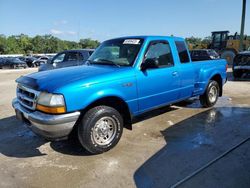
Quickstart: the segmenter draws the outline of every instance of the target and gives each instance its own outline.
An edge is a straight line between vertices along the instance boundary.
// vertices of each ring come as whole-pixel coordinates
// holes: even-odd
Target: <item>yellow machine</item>
[[[227,60],[229,64],[231,64],[233,63],[233,59],[238,52],[239,52],[240,46],[240,37],[237,33],[237,32],[233,35],[228,35],[229,33],[229,31],[215,31],[213,32],[212,33],[212,41],[210,45],[209,46],[210,49],[213,49],[217,51],[221,56],[223,58]],[[250,40],[245,37],[243,41],[243,50],[247,50],[250,46]]]

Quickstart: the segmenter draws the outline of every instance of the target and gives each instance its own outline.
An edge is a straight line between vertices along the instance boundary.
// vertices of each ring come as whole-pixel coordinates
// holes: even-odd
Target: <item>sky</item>
[[[123,36],[140,35],[171,35],[183,37],[188,37],[193,36],[202,38],[211,35],[211,31],[228,30],[233,34],[240,31],[240,27],[242,6],[242,0],[0,0],[0,34],[8,35],[26,34],[30,36],[51,34],[61,39],[77,41],[81,38],[90,38],[102,41],[112,38]],[[245,33],[250,35],[250,0],[247,0]]]

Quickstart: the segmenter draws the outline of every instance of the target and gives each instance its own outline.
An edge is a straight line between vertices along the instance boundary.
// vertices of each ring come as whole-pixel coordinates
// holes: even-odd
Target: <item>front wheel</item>
[[[81,121],[78,126],[78,137],[81,144],[84,148],[92,154],[99,154],[107,151],[113,148],[119,141],[122,135],[123,129],[123,119],[119,112],[115,109],[111,107],[105,106],[98,106],[89,110],[83,117]]]
[[[220,90],[219,86],[217,82],[213,80],[210,80],[206,90],[204,94],[200,96],[200,102],[203,107],[209,107],[214,106],[217,101],[219,96],[219,92]]]

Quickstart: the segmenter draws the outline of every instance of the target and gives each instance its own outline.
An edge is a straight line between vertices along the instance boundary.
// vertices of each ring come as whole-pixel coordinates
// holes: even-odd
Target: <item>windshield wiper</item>
[[[103,64],[110,65],[114,65],[118,67],[120,67],[120,65],[116,64],[116,63],[110,60],[104,59],[98,59],[98,61],[91,61],[91,65],[92,63],[95,64]]]

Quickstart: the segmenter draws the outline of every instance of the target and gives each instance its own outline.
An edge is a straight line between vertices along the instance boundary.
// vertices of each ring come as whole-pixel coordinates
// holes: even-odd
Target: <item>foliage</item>
[[[92,40],[89,38],[85,39],[80,39],[79,44],[81,47],[82,48],[96,48],[100,43],[100,42],[96,40]]]
[[[100,44],[99,41],[90,39],[82,39],[78,42],[63,40],[60,39],[51,35],[44,35],[42,36],[38,35],[34,37],[28,37],[30,36],[23,34],[19,34],[21,35],[14,35],[7,37],[4,35],[0,35],[0,54],[21,54],[42,53],[56,53],[65,50],[73,49],[86,48],[95,48]]]
[[[190,49],[204,49],[208,48],[208,47],[211,42],[211,38],[210,36],[208,37],[202,38],[204,39],[195,37],[191,36],[193,37],[186,38],[186,40],[188,44]]]

